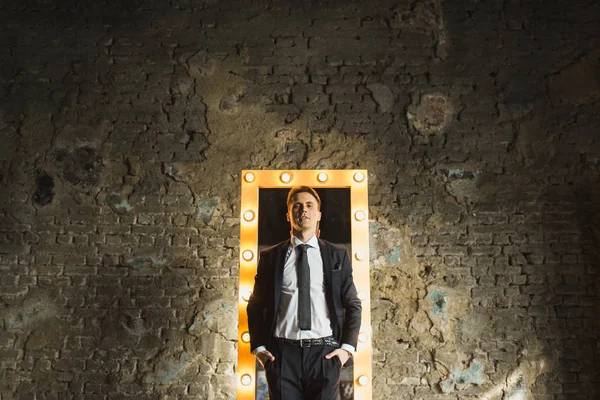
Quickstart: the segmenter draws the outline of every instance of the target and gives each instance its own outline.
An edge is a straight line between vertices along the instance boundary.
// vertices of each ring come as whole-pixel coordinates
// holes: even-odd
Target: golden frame
[[[278,188],[302,185],[318,188],[349,188],[351,205],[351,251],[354,281],[362,304],[362,318],[358,345],[354,360],[354,399],[372,400],[372,334],[370,310],[369,237],[368,212],[368,183],[366,170],[243,170],[241,177],[240,242],[240,267],[238,305],[238,358],[236,384],[237,400],[255,400],[255,358],[250,351],[246,309],[247,301],[253,287],[257,265],[259,188]]]

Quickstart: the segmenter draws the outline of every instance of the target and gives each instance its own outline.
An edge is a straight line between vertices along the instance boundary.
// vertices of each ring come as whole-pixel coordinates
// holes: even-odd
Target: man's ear
[[[322,214],[319,210],[317,222],[318,221],[322,220],[321,219]]]
[[[289,223],[290,221],[290,217],[289,213],[286,213],[286,219]]]

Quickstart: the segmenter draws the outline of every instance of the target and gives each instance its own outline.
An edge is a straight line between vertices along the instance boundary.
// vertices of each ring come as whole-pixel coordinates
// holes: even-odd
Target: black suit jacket
[[[352,277],[352,270],[348,255],[345,249],[323,240],[318,239],[323,265],[326,304],[328,308],[333,335],[341,344],[345,343],[356,347],[361,320],[362,309]],[[253,291],[247,306],[248,322],[252,351],[260,346],[271,347],[271,340],[275,331],[277,314],[282,290],[283,272],[286,253],[291,240],[287,240],[261,251]]]

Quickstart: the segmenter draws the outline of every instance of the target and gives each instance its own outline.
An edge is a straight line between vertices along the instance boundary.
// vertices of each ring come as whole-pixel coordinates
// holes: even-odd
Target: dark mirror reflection
[[[319,228],[321,238],[343,247],[350,253],[351,249],[351,221],[350,188],[327,188],[325,189],[316,189],[321,199],[321,208],[322,216]],[[289,188],[260,188],[259,195],[258,246],[260,250],[290,238],[290,226],[286,218],[286,201]],[[340,391],[336,400],[346,400],[353,399],[353,370],[351,366],[341,368]],[[268,389],[264,369],[257,361],[256,366],[256,400],[263,400],[269,399]]]

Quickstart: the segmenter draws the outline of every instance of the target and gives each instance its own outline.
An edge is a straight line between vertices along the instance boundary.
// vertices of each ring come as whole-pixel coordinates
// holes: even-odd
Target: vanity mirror
[[[322,201],[321,210],[320,237],[346,248],[351,259],[355,285],[362,303],[362,318],[358,344],[353,366],[342,369],[340,388],[341,399],[371,399],[371,336],[370,313],[369,246],[367,170],[248,170],[242,172],[240,242],[240,270],[238,312],[238,340],[237,399],[268,399],[264,372],[250,351],[246,306],[254,284],[259,252],[262,248],[278,243],[289,237],[289,224],[285,217],[286,211],[285,201],[290,187],[297,186],[311,186],[317,191]]]

